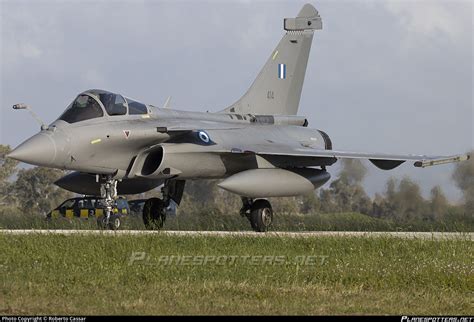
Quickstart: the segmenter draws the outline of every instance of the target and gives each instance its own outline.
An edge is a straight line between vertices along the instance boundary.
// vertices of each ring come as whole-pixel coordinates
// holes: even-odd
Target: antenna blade
[[[171,107],[169,105],[170,102],[172,97],[170,96],[169,95],[163,106],[163,108],[167,108]]]

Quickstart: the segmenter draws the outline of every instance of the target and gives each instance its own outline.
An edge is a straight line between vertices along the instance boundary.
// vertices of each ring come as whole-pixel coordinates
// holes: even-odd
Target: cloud
[[[417,34],[434,38],[441,37],[447,37],[457,44],[468,36],[472,36],[472,28],[468,29],[465,28],[467,22],[472,19],[472,1],[401,1],[392,0],[384,2],[388,11],[399,18],[400,23],[406,31],[406,35],[411,45],[417,45],[412,41],[416,40]]]
[[[91,68],[89,68],[81,75],[82,81],[84,84],[85,88],[89,86],[91,88],[106,88],[107,86],[107,82],[106,82],[104,77],[98,70]]]
[[[42,50],[38,47],[36,45],[29,43],[25,43],[27,44],[22,44],[19,49],[19,53],[25,58],[38,58],[41,56],[42,52]]]

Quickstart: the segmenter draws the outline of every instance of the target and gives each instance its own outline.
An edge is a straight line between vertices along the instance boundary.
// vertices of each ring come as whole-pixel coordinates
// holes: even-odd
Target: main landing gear
[[[162,199],[158,198],[152,198],[147,200],[143,208],[143,221],[146,228],[150,230],[158,230],[163,228],[167,214],[175,213],[177,207],[181,201],[184,190],[185,182],[184,180],[166,180],[161,190],[162,194]]]
[[[252,198],[242,197],[242,201],[243,205],[240,211],[240,215],[247,217],[253,229],[257,232],[266,232],[270,227],[272,223],[273,219],[273,211],[271,205],[268,200],[262,199],[253,200]]]

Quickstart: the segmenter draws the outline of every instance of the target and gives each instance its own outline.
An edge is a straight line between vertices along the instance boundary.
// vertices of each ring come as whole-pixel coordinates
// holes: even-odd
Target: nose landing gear
[[[117,197],[117,181],[111,177],[107,177],[105,181],[101,185],[101,196],[104,200],[105,206],[105,216],[98,218],[98,224],[99,228],[103,229],[107,229],[115,230],[119,229],[121,224],[119,216],[113,213],[113,207],[114,201]]]

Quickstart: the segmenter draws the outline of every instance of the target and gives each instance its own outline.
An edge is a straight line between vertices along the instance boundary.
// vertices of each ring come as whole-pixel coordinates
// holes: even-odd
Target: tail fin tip
[[[319,15],[317,10],[316,9],[312,4],[308,3],[306,3],[302,8],[298,14],[297,17],[304,17],[308,18],[309,17],[317,16]]]
[[[284,18],[283,28],[286,32],[277,46],[272,52],[266,63],[249,89],[239,100],[221,112],[227,113],[272,115],[297,115],[306,69],[314,31],[322,29],[322,20],[317,10],[310,4],[305,4],[295,18]]]

